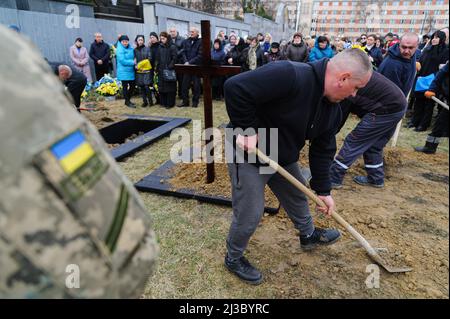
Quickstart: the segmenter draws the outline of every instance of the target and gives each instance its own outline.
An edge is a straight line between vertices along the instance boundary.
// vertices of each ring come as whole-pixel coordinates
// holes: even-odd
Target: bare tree
[[[213,14],[217,14],[221,12],[222,8],[222,2],[217,0],[202,0],[201,3],[201,11]]]

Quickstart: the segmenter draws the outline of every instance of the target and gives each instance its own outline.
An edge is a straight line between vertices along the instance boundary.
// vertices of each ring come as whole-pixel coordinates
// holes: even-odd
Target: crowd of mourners
[[[95,78],[99,81],[105,74],[112,73],[122,82],[125,104],[129,107],[137,107],[130,99],[137,87],[141,93],[143,102],[142,107],[152,106],[157,103],[166,108],[175,107],[177,94],[181,102],[178,107],[190,107],[189,91],[192,90],[192,107],[198,107],[202,91],[201,80],[198,76],[182,74],[175,71],[175,64],[199,65],[202,61],[202,44],[198,28],[192,27],[187,38],[182,37],[175,28],[159,34],[152,32],[147,39],[144,35],[137,35],[132,43],[127,35],[120,35],[114,45],[108,45],[103,39],[100,33],[95,34],[95,39],[88,49],[83,46],[83,40],[78,37],[70,50],[70,56],[74,68],[83,73],[89,82],[93,81],[89,64],[91,59],[95,67]],[[367,53],[373,65],[374,70],[383,69],[382,74],[393,73],[389,78],[401,86],[405,74],[411,74],[410,70],[396,68],[392,61],[402,59],[400,44],[401,36],[391,33],[385,35],[375,34],[362,34],[356,40],[345,37],[332,37],[326,33],[319,36],[304,36],[300,33],[294,33],[291,39],[275,41],[271,35],[260,33],[255,36],[241,37],[234,33],[227,35],[221,30],[212,42],[211,57],[214,64],[222,65],[239,66],[243,72],[254,70],[266,64],[281,60],[288,60],[298,62],[310,62],[331,57],[348,48],[359,48]],[[417,47],[415,81],[420,77],[425,77],[436,74],[448,60],[449,51],[448,44],[448,28],[421,36]],[[404,92],[409,98],[409,127],[417,131],[426,131],[431,125],[435,103],[422,92],[415,91],[413,86],[412,92]],[[227,77],[215,77],[212,82],[213,98],[217,100],[224,99],[223,86]]]

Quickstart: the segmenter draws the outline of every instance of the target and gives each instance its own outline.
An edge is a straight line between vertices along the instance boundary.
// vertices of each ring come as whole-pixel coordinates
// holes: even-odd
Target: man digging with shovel
[[[235,141],[233,137],[227,136],[227,143],[233,143],[250,153],[254,151],[258,143],[270,144],[270,137],[267,133],[264,141],[258,141],[257,129],[267,129],[276,128],[278,132],[278,163],[301,182],[305,183],[298,166],[299,154],[308,139],[310,143],[309,155],[312,178],[310,185],[327,207],[318,207],[318,211],[330,215],[335,210],[335,203],[330,194],[331,188],[329,170],[336,151],[335,135],[341,120],[341,113],[338,102],[350,96],[355,96],[358,90],[367,84],[372,74],[372,66],[366,54],[358,49],[350,49],[340,53],[330,60],[326,58],[309,64],[286,61],[278,61],[252,71],[235,76],[225,83],[225,99],[231,127],[235,130],[240,129],[244,130],[253,129],[254,134],[238,135]],[[318,246],[335,243],[341,236],[337,230],[315,228],[313,222],[305,195],[278,174],[262,174],[258,165],[245,162],[232,161],[228,166],[232,185],[233,217],[227,241],[226,268],[241,279],[251,284],[260,284],[263,279],[261,272],[249,263],[243,254],[263,215],[264,203],[264,188],[267,183],[300,233],[300,244],[303,250],[311,250]]]

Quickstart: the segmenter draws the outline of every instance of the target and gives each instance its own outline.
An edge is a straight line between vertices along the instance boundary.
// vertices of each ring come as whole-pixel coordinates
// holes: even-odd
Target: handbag
[[[175,70],[165,69],[164,69],[162,74],[164,81],[171,82],[176,82],[177,80],[176,74]]]
[[[434,75],[433,73],[429,75],[424,77],[418,77],[417,82],[416,80],[415,92],[423,92],[427,91],[430,87],[432,83],[435,78],[435,73]]]

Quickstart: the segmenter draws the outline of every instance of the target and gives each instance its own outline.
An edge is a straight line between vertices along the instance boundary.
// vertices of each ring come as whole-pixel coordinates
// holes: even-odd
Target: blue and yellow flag
[[[95,152],[91,145],[90,145],[81,131],[78,130],[73,133],[62,140],[58,142],[51,147],[51,151],[58,160],[63,169],[66,173],[70,175],[76,171],[91,159],[95,154]]]

